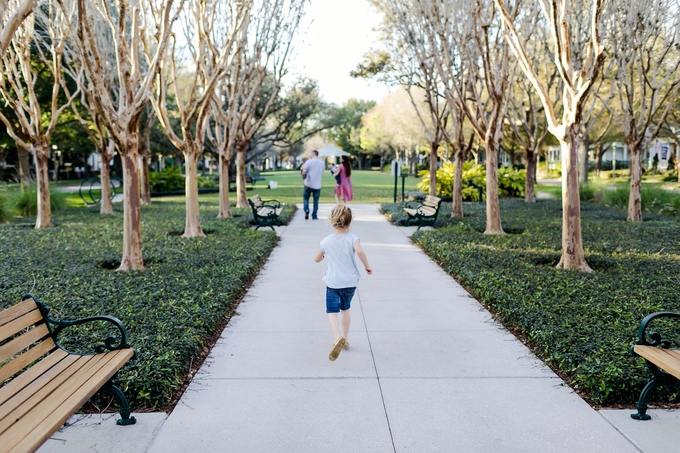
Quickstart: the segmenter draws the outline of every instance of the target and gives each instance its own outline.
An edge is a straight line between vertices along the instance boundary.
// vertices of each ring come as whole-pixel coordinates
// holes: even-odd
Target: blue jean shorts
[[[351,301],[355,292],[356,287],[343,288],[337,289],[326,287],[326,301],[327,313],[337,313],[341,310],[349,310]]]

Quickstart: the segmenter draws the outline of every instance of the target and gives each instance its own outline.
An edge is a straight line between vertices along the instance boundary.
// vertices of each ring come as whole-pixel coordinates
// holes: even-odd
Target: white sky
[[[362,56],[370,50],[378,36],[373,30],[380,22],[381,18],[374,10],[367,0],[312,0],[307,9],[307,13],[301,24],[300,31],[294,46],[294,52],[290,67],[290,75],[305,75],[317,80],[323,100],[341,105],[351,98],[380,101],[390,91],[387,87],[377,82],[351,78],[349,74],[362,60]]]

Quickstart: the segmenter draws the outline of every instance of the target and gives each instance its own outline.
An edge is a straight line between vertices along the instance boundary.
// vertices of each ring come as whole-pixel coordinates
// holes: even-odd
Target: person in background
[[[350,177],[351,175],[351,164],[349,158],[346,156],[340,156],[340,164],[333,174],[336,177],[340,176],[340,182],[336,184],[334,192],[336,197],[336,203],[338,204],[347,202],[353,200],[353,191]]]
[[[322,185],[322,175],[324,171],[324,164],[318,157],[318,150],[312,151],[313,156],[302,165],[301,169],[304,180],[303,199],[303,209],[305,213],[305,219],[309,219],[309,201],[310,195],[313,196],[313,202],[312,219],[317,219],[318,207],[318,202]]]

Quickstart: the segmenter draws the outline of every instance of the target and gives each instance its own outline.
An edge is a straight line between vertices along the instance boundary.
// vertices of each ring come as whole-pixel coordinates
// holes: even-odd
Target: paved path
[[[352,229],[361,239],[375,274],[363,277],[352,305],[351,347],[332,363],[327,358],[332,342],[325,313],[323,274],[326,263],[316,264],[312,258],[321,239],[332,231],[325,220],[332,206],[323,205],[319,221],[305,220],[300,210],[281,234],[281,244],[276,248],[201,370],[152,443],[150,452],[232,451],[237,452],[606,452],[640,452],[601,415],[579,398],[509,333],[492,321],[488,313],[406,237],[403,230],[387,223],[375,206],[352,205],[356,217]]]

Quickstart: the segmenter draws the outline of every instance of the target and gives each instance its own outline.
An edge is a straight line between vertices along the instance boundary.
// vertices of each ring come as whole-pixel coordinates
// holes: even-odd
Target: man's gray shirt
[[[306,177],[304,181],[304,184],[311,189],[321,189],[322,185],[322,177],[325,167],[324,163],[316,157],[310,159],[302,165],[302,170],[306,173]]]

